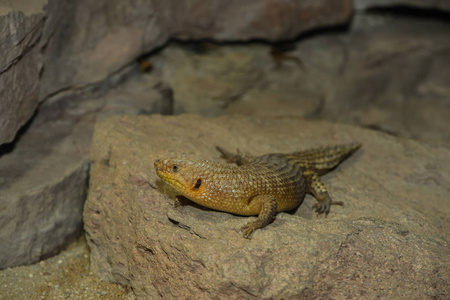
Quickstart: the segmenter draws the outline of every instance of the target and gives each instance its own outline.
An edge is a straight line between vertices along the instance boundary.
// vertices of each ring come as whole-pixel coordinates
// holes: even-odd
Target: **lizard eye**
[[[177,172],[179,171],[179,167],[177,165],[173,165],[172,167],[172,171],[176,173]]]
[[[198,179],[196,183],[194,188],[197,189],[200,187],[202,182],[201,179]]]

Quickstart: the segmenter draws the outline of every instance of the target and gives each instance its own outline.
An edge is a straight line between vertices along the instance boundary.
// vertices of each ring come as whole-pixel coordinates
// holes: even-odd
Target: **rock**
[[[168,82],[174,89],[176,100],[174,108],[176,114],[185,113],[196,113],[205,116],[216,116],[224,113],[226,108],[239,99],[264,79],[264,71],[267,65],[271,63],[266,46],[221,46],[208,43],[194,43],[190,44],[173,44],[162,50],[160,54],[149,58],[154,67],[154,73],[161,77],[164,82]]]
[[[412,7],[428,9],[438,9],[446,11],[450,11],[450,5],[449,1],[443,0],[353,0],[355,9],[359,10],[371,8],[389,7],[398,6]]]
[[[215,116],[227,113],[243,114],[263,117],[272,116],[306,117],[355,124],[384,131],[397,136],[419,139],[431,143],[450,147],[450,118],[450,91],[447,84],[450,80],[450,27],[448,23],[435,21],[407,19],[392,20],[385,18],[381,24],[354,29],[345,33],[319,35],[290,44],[291,49],[285,52],[282,59],[275,58],[272,49],[265,45],[256,44],[250,45],[172,44],[150,59],[154,66],[154,72],[171,85],[175,93],[175,113],[198,113],[209,116]]]
[[[271,40],[289,38],[312,28],[344,22],[349,18],[351,9],[349,0],[312,2],[280,1],[271,0],[247,2],[247,8],[255,11],[251,14],[239,14],[242,10],[242,2],[204,1],[141,1],[138,6],[134,1],[47,1],[41,0],[28,5],[26,0],[7,8],[0,7],[0,57],[4,58],[0,63],[0,144],[12,141],[17,131],[34,113],[40,102],[45,103],[14,144],[4,146],[1,152],[0,172],[6,184],[2,185],[0,203],[1,227],[0,268],[31,263],[55,253],[78,233],[81,222],[81,210],[86,183],[87,151],[94,122],[112,114],[172,113],[173,109],[173,92],[170,87],[155,81],[139,83],[113,91],[102,98],[112,78],[144,53],[151,51],[162,45],[169,39],[207,38],[221,40],[246,40],[252,38],[265,38]],[[46,3],[45,14],[41,10]]]
[[[72,92],[47,102],[41,106],[37,115],[17,143],[0,147],[1,156],[0,164],[0,269],[13,266],[33,263],[57,253],[81,233],[82,226],[82,211],[86,195],[89,161],[88,157],[92,131],[95,121],[116,114],[140,114],[170,111],[170,107],[166,104],[166,100],[154,86],[159,82],[147,74],[126,82],[102,95],[99,91]]]
[[[450,146],[450,136],[447,129],[450,125],[449,115],[450,111],[450,92],[445,83],[450,80],[449,72],[441,71],[450,66],[450,27],[448,23],[410,20],[394,20],[383,26],[373,28],[366,31],[357,31],[340,41],[348,45],[344,51],[347,62],[342,69],[342,73],[335,77],[329,87],[328,97],[321,113],[322,118],[329,120],[355,123],[366,127],[375,128],[399,136],[420,139],[434,144]]]
[[[20,3],[11,3],[19,7],[12,7],[6,6],[4,2],[0,4],[0,145],[4,143],[11,142],[20,128],[31,118],[39,104],[39,75],[41,63],[40,62],[39,52],[36,46],[38,42],[42,29],[45,15],[42,10],[42,1],[34,1],[33,4],[21,6]]]
[[[45,65],[41,93],[41,97],[70,86],[83,85],[100,80],[142,55],[162,45],[171,38],[184,40],[193,39],[209,39],[221,41],[259,39],[273,40],[291,39],[303,32],[319,27],[343,23],[349,19],[351,12],[351,4],[350,0],[294,1],[267,0],[263,1],[247,1],[244,8],[241,1],[200,0],[182,1],[164,1],[144,0],[138,5],[132,1],[104,1],[84,1],[77,3],[58,1],[49,6],[49,19],[44,29],[43,38],[45,45]],[[60,43],[68,35],[73,38],[64,43]],[[253,13],[243,13],[249,11]]]
[[[103,279],[131,286],[137,298],[221,298],[234,299],[261,298],[265,299],[316,298],[350,298],[369,297],[428,299],[445,295],[449,291],[450,261],[448,240],[450,236],[449,207],[450,150],[443,148],[434,148],[412,140],[400,139],[374,131],[340,124],[307,121],[297,118],[257,118],[230,116],[210,118],[188,115],[165,117],[155,115],[148,117],[115,117],[98,123],[94,134],[91,155],[90,188],[84,211],[85,228],[91,252],[91,270]],[[275,221],[264,229],[255,232],[252,240],[245,240],[238,229],[251,219],[189,205],[174,208],[170,190],[157,179],[153,165],[155,159],[179,154],[214,159],[219,157],[214,148],[218,145],[259,155],[272,152],[286,152],[351,141],[361,141],[364,147],[323,179],[334,199],[344,201],[345,207],[334,207],[327,218],[314,218],[312,211],[313,199],[310,195],[294,213],[278,213]]]
[[[264,39],[272,41],[284,39],[291,39],[302,33],[315,28],[344,23],[349,19],[351,12],[351,0],[291,1],[270,0],[260,1],[253,0],[246,2],[244,7],[240,1],[199,0],[181,1],[165,1],[145,0],[138,3],[131,1],[48,1],[38,1],[24,1],[12,7],[0,7],[0,57],[5,57],[0,63],[0,96],[1,101],[0,106],[0,144],[12,141],[18,129],[30,118],[40,102],[53,94],[76,87],[91,85],[104,80],[142,55],[160,47],[170,39],[209,39],[221,41],[243,41],[251,39]],[[46,4],[46,14],[42,13],[42,7]]]

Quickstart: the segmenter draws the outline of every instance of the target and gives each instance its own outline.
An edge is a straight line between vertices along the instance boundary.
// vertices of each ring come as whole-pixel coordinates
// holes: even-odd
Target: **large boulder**
[[[84,212],[85,229],[91,252],[91,271],[103,279],[131,286],[139,299],[164,298],[223,298],[236,299],[259,298],[267,299],[314,298],[359,298],[363,297],[431,299],[449,291],[450,257],[448,240],[450,236],[449,207],[450,150],[443,148],[435,148],[411,140],[395,138],[375,131],[331,123],[306,121],[296,118],[256,118],[229,116],[208,119],[191,115],[164,117],[156,115],[149,117],[115,117],[96,124],[91,151],[90,189]],[[317,146],[337,144],[359,140],[364,146],[323,180],[334,199],[345,202],[345,207],[334,207],[327,218],[316,218],[311,210],[315,200],[309,195],[295,212],[278,214],[274,222],[265,228],[254,233],[252,240],[244,239],[239,228],[251,219],[190,205],[174,208],[171,190],[158,180],[153,164],[155,159],[182,154],[218,160],[217,145],[258,155],[273,152],[291,152]]]

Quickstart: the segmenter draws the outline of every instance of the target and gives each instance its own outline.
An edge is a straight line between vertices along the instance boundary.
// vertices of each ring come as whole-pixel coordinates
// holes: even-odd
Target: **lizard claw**
[[[313,209],[315,209],[315,213],[317,214],[317,217],[322,214],[325,214],[326,217],[330,211],[331,204],[332,205],[338,205],[342,206],[344,205],[342,201],[333,201],[329,195],[327,195],[325,199],[321,201],[320,201],[313,205]]]
[[[254,231],[262,227],[261,225],[262,225],[260,221],[259,223],[257,219],[256,221],[249,222],[243,226],[242,225],[241,229],[243,232],[243,237],[249,239],[251,239],[251,236]]]

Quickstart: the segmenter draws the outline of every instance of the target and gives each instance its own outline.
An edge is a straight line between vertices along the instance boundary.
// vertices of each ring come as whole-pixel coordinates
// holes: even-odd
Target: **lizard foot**
[[[241,227],[241,229],[243,232],[243,237],[249,239],[251,239],[251,236],[254,231],[263,227],[263,223],[258,220],[254,220],[256,221],[249,222],[245,225]]]
[[[190,202],[189,201],[186,197],[179,195],[175,197],[175,201],[174,206],[175,208],[186,205],[186,204]]]
[[[327,216],[330,210],[330,206],[333,205],[338,205],[342,206],[345,204],[341,201],[333,201],[329,195],[327,194],[325,199],[316,203],[313,207],[314,208],[317,215],[318,216],[322,214],[326,214],[324,215]]]

